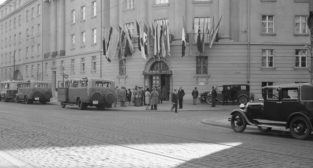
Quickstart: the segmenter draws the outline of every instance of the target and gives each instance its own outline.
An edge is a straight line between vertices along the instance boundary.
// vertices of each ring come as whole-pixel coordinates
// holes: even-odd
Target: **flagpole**
[[[103,33],[102,27],[103,29],[103,23],[102,19],[103,21],[102,16],[103,18],[102,13],[102,0],[100,2],[100,27],[101,25],[100,30],[100,36],[101,38],[100,43],[102,43],[103,39],[103,34],[102,31]],[[102,57],[101,44],[100,47],[100,78],[102,78]]]

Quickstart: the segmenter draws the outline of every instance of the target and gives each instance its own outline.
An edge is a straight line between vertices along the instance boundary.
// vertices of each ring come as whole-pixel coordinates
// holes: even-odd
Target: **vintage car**
[[[44,103],[50,102],[50,98],[52,97],[52,91],[50,83],[46,81],[23,81],[18,84],[18,91],[16,95],[15,101],[18,102],[23,102],[26,104],[30,104],[34,102],[35,101],[39,102],[42,104],[46,104]]]
[[[262,92],[263,102],[247,103],[246,105],[240,104],[241,108],[232,111],[230,120],[232,129],[236,132],[243,132],[247,125],[255,126],[261,130],[265,132],[269,131],[273,128],[282,127],[290,130],[292,137],[299,139],[305,139],[312,133],[313,113],[313,85],[306,83],[298,83],[296,84],[288,84],[272,86],[267,86],[262,88]]]
[[[2,81],[4,82],[0,82],[0,101],[2,100],[6,102],[9,101],[15,100],[16,94],[17,94],[18,86],[19,81]]]
[[[64,81],[59,81],[58,92],[58,100],[61,104],[62,108],[65,108],[67,104],[74,104],[78,105],[79,109],[83,110],[88,106],[96,106],[97,109],[103,109],[107,108],[112,107],[113,102],[115,102],[117,97],[115,90],[115,85],[114,81],[101,79],[92,79],[85,78],[81,79],[68,79]]]
[[[246,104],[250,99],[250,89],[249,85],[245,84],[232,84],[228,85],[223,85],[219,86],[216,88],[217,94],[216,102],[219,104],[238,104],[242,103]],[[205,102],[211,105],[212,101],[211,91],[207,91],[200,94],[200,100],[203,104]]]

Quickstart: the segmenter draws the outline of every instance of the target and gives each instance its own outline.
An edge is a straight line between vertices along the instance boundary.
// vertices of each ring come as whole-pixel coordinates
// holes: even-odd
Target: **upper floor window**
[[[37,16],[40,16],[40,9],[41,5],[39,3],[37,6]]]
[[[81,64],[80,71],[81,73],[85,73],[85,58],[81,58],[81,62],[80,66]]]
[[[71,59],[71,66],[70,64],[71,68],[70,66],[70,72],[71,74],[75,74],[75,59]]]
[[[32,7],[31,10],[31,18],[34,18],[35,16],[34,7]]]
[[[97,32],[96,28],[93,28],[92,31],[92,45],[96,45],[97,41]]]
[[[308,34],[307,18],[306,16],[295,16],[295,34]]]
[[[262,52],[262,67],[274,67],[274,56],[273,51],[275,50],[271,49],[263,49]]]
[[[91,13],[94,18],[97,14],[97,8],[96,1],[94,1],[91,3],[92,9],[92,13]]]
[[[302,68],[308,67],[307,66],[307,50],[305,49],[296,49],[295,52],[296,59],[295,63],[295,67]]]
[[[126,5],[126,9],[134,9],[134,0],[125,0],[126,2],[125,1]]]
[[[96,56],[92,56],[91,65],[91,72],[95,73],[97,70],[97,61]]]
[[[71,15],[72,24],[75,24],[76,22],[76,11],[74,10],[72,10]]]
[[[196,42],[199,34],[200,33],[206,33],[207,35],[205,37],[205,41],[209,41],[209,31],[211,31],[213,29],[212,18],[208,17],[195,17],[194,20],[193,28],[194,30],[194,37]]]
[[[71,37],[72,48],[76,47],[75,46],[76,40],[76,38],[75,34],[72,34]]]
[[[81,20],[84,21],[86,20],[86,8],[87,7],[83,6],[81,8]]]
[[[168,4],[168,0],[155,0],[155,4]]]
[[[206,56],[197,56],[196,59],[196,74],[208,74],[208,57]]]
[[[27,9],[26,11],[26,22],[28,22],[28,13],[29,13]]]
[[[274,32],[274,16],[272,15],[262,15],[262,33],[269,34],[273,34]]]
[[[84,47],[86,43],[86,34],[84,30],[82,33],[81,31],[81,46]]]

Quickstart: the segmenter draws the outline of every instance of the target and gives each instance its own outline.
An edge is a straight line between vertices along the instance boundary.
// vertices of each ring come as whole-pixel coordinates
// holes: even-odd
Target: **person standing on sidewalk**
[[[217,93],[214,87],[213,85],[212,88],[211,94],[212,98],[212,105],[211,103],[212,107],[214,107],[216,106],[216,104]]]
[[[199,93],[197,89],[197,88],[196,86],[192,92],[193,101],[193,105],[196,105],[197,103],[197,101]]]
[[[149,88],[147,88],[145,92],[145,100],[146,110],[149,110],[150,106],[150,98],[151,94]]]
[[[185,94],[184,90],[183,90],[181,86],[178,91],[178,96],[179,108],[182,109],[183,107],[183,98]]]
[[[172,94],[172,100],[171,98],[172,101],[172,105],[171,110],[172,112],[174,108],[175,109],[175,113],[177,113],[177,92],[175,88]]]
[[[154,87],[152,93],[151,91],[151,95],[150,98],[151,96],[150,100],[151,98],[150,102],[151,106],[151,110],[157,110],[157,106],[159,102],[159,95],[156,87]]]

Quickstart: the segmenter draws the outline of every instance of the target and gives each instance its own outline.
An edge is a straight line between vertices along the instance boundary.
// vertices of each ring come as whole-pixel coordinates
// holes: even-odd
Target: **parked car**
[[[240,109],[236,109],[232,111],[230,120],[232,129],[236,132],[243,132],[247,125],[258,127],[262,131],[266,132],[276,127],[282,127],[290,130],[291,136],[298,139],[305,139],[312,133],[313,113],[313,84],[303,84],[289,84],[263,87],[262,90],[263,103],[248,103]]]
[[[16,94],[17,94],[18,86],[19,81],[2,81],[4,82],[0,82],[0,101],[2,101],[2,100],[6,102],[9,101],[15,100]]]
[[[113,102],[116,101],[117,96],[115,90],[115,85],[114,81],[101,79],[92,79],[85,78],[81,79],[68,79],[64,81],[59,81],[58,92],[58,100],[64,109],[68,104],[74,104],[78,105],[79,109],[83,110],[88,106],[95,106],[99,109],[102,109],[112,107]]]
[[[18,102],[23,102],[26,104],[30,104],[34,102],[35,101],[39,102],[42,104],[46,104],[44,103],[50,102],[50,98],[52,97],[52,92],[50,83],[46,81],[23,81],[18,83],[18,91],[16,95],[15,101]]]
[[[238,104],[242,103],[246,104],[250,99],[250,88],[248,84],[232,84],[230,85],[223,85],[219,86],[216,88],[217,94],[216,102],[219,104]],[[200,94],[200,100],[203,104],[204,102],[210,104],[212,103],[212,100],[211,91],[207,91]]]

